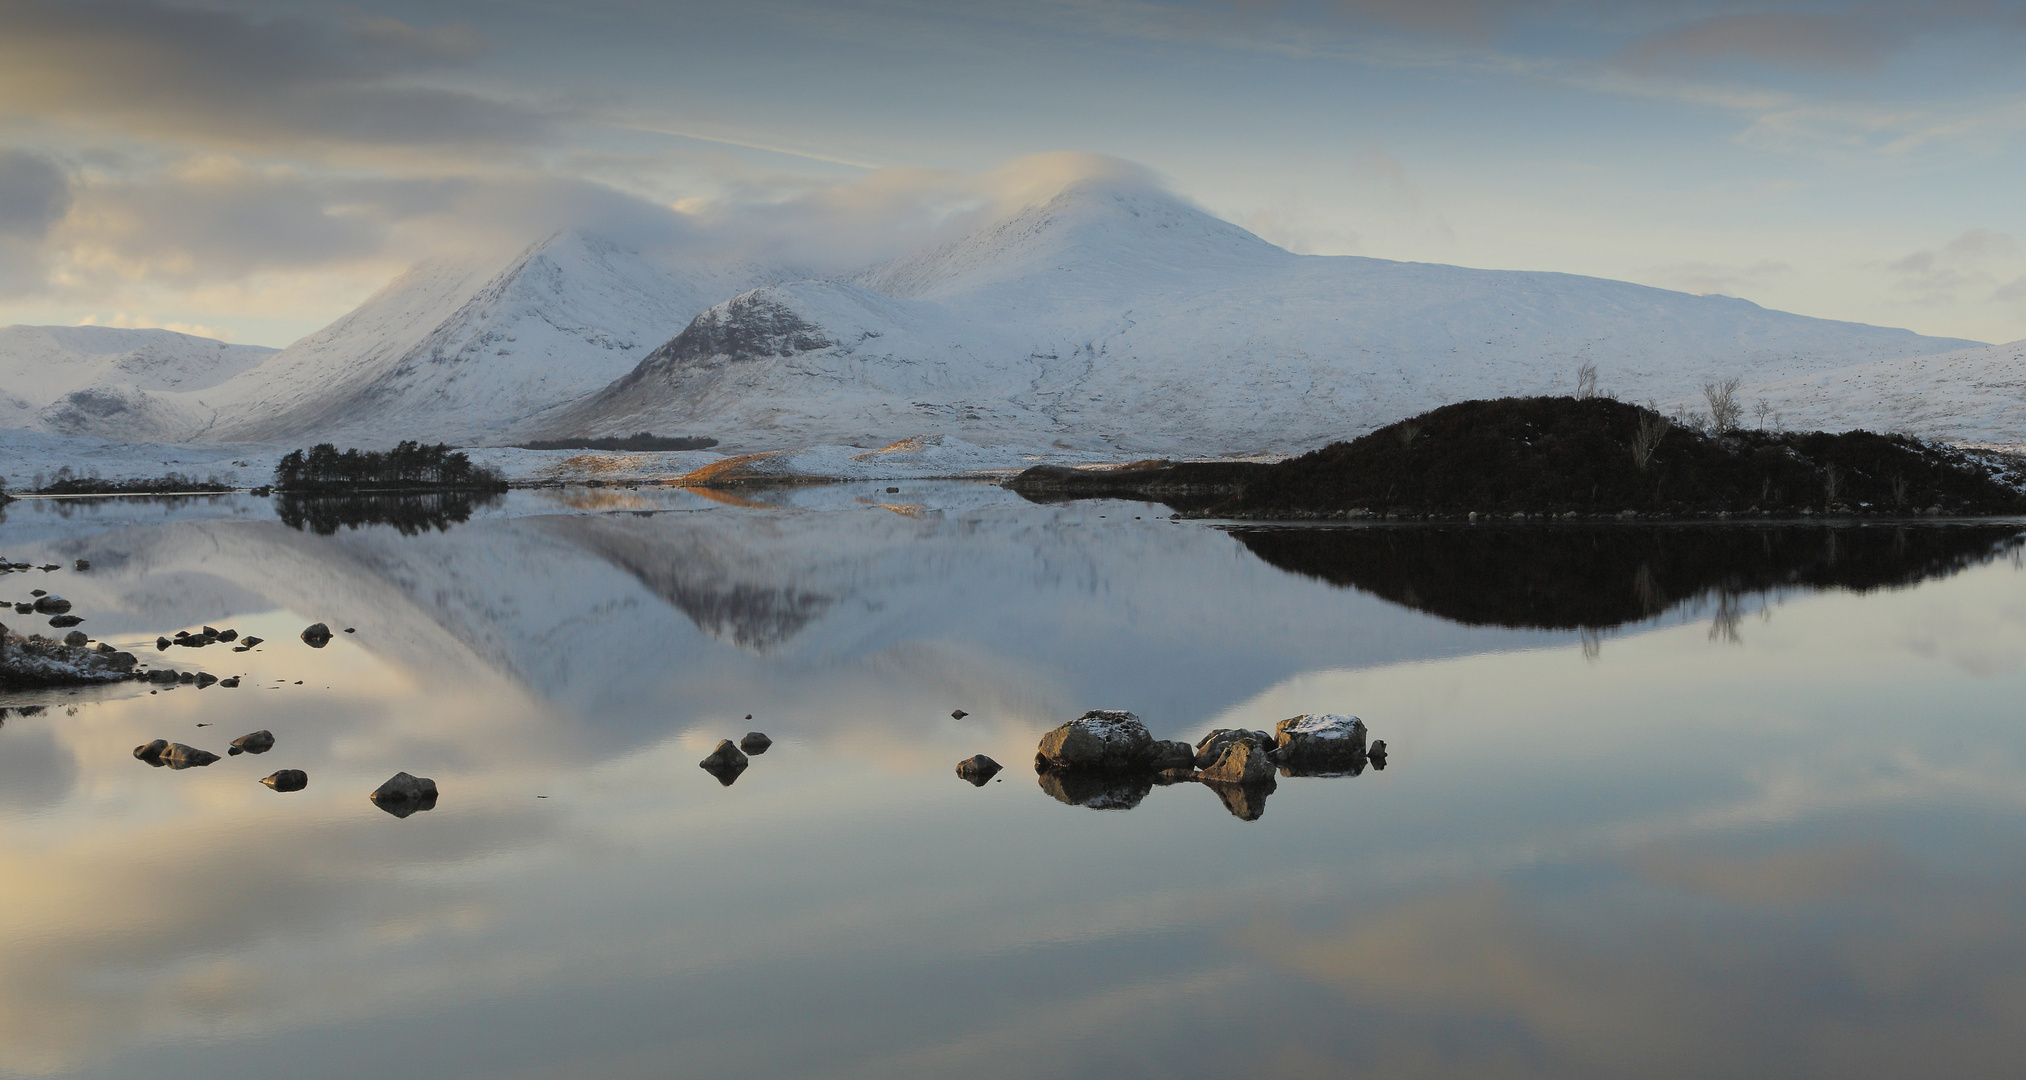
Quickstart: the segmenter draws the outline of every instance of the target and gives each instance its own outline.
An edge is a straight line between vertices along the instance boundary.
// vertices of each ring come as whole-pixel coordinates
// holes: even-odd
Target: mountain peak
[[[1237,265],[1291,257],[1290,253],[1146,184],[1107,177],[1074,182],[1044,201],[1030,204],[954,240],[880,264],[857,276],[854,283],[896,298],[934,298],[1062,270],[1113,270],[1162,276],[1227,270]]]

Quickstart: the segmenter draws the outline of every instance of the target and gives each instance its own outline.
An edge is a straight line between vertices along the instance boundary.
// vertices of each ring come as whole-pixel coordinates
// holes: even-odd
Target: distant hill
[[[124,439],[169,438],[210,421],[202,400],[206,392],[253,368],[276,351],[265,347],[239,345],[162,329],[134,329],[92,326],[15,326],[0,327],[0,427],[26,428],[62,434],[82,434]]]

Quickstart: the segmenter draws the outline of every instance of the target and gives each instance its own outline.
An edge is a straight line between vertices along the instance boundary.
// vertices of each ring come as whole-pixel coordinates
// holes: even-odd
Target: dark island
[[[1896,434],[1699,430],[1647,408],[1605,398],[1536,397],[1470,401],[1446,406],[1279,463],[1143,461],[1102,471],[1038,465],[1007,484],[1034,499],[1121,497],[1163,502],[1188,515],[1258,519],[1674,517],[1802,517],[1816,515],[1964,516],[2026,513],[2026,462],[2007,455],[1970,451]]]
[[[333,444],[325,443],[286,454],[276,466],[274,488],[287,493],[355,493],[369,491],[414,491],[453,490],[490,492],[507,490],[507,484],[497,471],[473,463],[466,454],[445,444],[429,445],[410,440],[402,442],[389,451],[337,450]]]

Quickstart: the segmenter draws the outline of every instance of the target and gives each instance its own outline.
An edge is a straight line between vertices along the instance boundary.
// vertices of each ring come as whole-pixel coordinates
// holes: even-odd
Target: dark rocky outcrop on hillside
[[[1696,515],[1988,515],[2026,512],[2026,463],[2001,455],[1983,455],[1901,436],[1858,431],[1835,434],[1737,430],[1715,435],[1674,423],[1652,410],[1604,398],[1538,397],[1459,402],[1271,466],[1233,463],[1148,463],[1072,477],[1077,470],[1031,468],[1008,486],[1036,497],[1136,497],[1168,502],[1187,512],[1242,518],[1545,516]]]
[[[1278,527],[1232,529],[1235,539],[1270,564],[1465,624],[1541,629],[1603,629],[1641,620],[1706,596],[1737,596],[1786,588],[1871,590],[1946,576],[2026,545],[2026,526],[1992,523],[1869,524],[1847,521],[1840,525],[1770,524],[1718,528],[1697,524],[1580,524],[1552,527],[1438,524],[1413,529]]]

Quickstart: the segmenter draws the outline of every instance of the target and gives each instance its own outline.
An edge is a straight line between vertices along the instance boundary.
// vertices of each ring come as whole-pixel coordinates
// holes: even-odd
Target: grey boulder
[[[404,818],[416,812],[433,809],[438,797],[438,789],[433,779],[417,777],[403,771],[396,774],[368,796],[381,809],[398,818]]]
[[[958,763],[956,770],[958,776],[976,786],[982,786],[990,781],[1004,767],[988,756],[979,754]]]
[[[84,621],[81,617],[69,614],[54,615],[48,620],[50,626],[61,629],[73,627]]]
[[[282,769],[259,781],[277,792],[293,792],[302,790],[307,787],[308,777],[304,771],[296,769]]]
[[[729,787],[748,766],[749,758],[729,739],[721,741],[712,752],[699,762],[699,767],[712,774],[724,786]]]
[[[33,605],[33,610],[37,613],[52,615],[61,615],[67,613],[71,608],[71,603],[67,600],[54,594],[45,594],[37,599]]]
[[[738,747],[746,753],[756,755],[765,753],[772,744],[772,740],[764,733],[756,732],[748,732],[739,742]]]
[[[242,753],[263,754],[274,746],[276,740],[270,731],[263,729],[242,736],[232,741],[227,754],[236,756]]]
[[[1153,739],[1139,718],[1131,712],[1113,710],[1093,710],[1052,730],[1041,738],[1037,751],[1037,763],[1061,768],[1115,770],[1144,766],[1153,745]]]
[[[72,630],[63,638],[65,645],[73,647],[81,647],[87,645],[90,637],[82,631]]]
[[[300,635],[301,639],[313,648],[323,648],[331,639],[333,635],[326,623],[318,622],[306,628]]]

